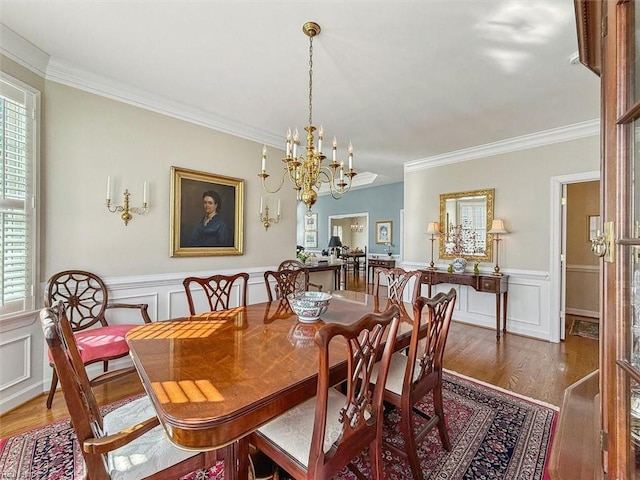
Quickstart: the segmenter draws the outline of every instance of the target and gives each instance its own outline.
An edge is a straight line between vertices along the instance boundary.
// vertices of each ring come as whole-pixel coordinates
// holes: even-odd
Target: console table
[[[421,282],[428,285],[428,296],[432,297],[432,285],[440,284],[444,283],[469,286],[479,292],[493,293],[496,297],[496,336],[499,341],[500,337],[500,327],[501,309],[502,311],[502,331],[506,334],[507,310],[508,280],[508,275],[501,276],[489,274],[481,274],[477,275],[470,273],[451,273],[444,271],[421,269]]]
[[[372,268],[375,272],[375,267],[394,268],[395,266],[395,259],[390,258],[386,259],[376,258],[372,258],[370,257],[367,262],[367,283],[373,283],[374,277],[372,273]]]
[[[333,271],[334,277],[334,290],[345,289],[346,273],[346,269],[347,265],[346,262],[338,261],[340,262],[317,265],[304,265],[303,268],[310,272]],[[342,276],[342,272],[344,272],[344,277]]]

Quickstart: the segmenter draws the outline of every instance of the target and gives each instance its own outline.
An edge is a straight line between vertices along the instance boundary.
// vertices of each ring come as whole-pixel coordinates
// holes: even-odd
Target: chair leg
[[[434,410],[439,419],[437,424],[441,441],[443,446],[447,451],[451,451],[451,444],[448,433],[446,423],[443,406],[443,398],[441,385],[433,389]]]
[[[55,368],[53,368],[53,372],[50,389],[46,402],[46,407],[47,409],[51,409],[53,398],[54,397],[58,382],[58,377]]]
[[[106,372],[108,371],[108,361],[103,361],[103,371]]]
[[[382,480],[383,467],[382,463],[382,442],[381,435],[379,435],[372,442],[369,447],[369,452],[371,464],[371,471],[374,479],[378,480]]]
[[[404,439],[405,447],[405,452],[408,459],[414,480],[423,480],[422,472],[417,454],[417,447],[414,434],[412,422],[412,407],[404,408],[401,409],[401,421],[400,428]]]

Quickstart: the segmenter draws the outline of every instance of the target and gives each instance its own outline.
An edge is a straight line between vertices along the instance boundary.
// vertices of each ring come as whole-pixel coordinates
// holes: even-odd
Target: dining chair
[[[62,386],[62,391],[80,447],[80,451],[85,461],[87,477],[93,480],[119,479],[124,480],[137,480],[145,478],[177,478],[199,469],[210,467],[227,455],[227,449],[200,453],[177,448],[169,442],[150,401],[146,395],[127,403],[104,415],[101,411],[91,388],[79,347],[70,321],[66,315],[63,302],[57,300],[52,306],[43,308],[39,314],[44,335]]]
[[[412,302],[419,294],[421,286],[421,272],[417,270],[407,271],[398,267],[391,268],[377,267],[375,269],[373,293],[374,296],[380,296],[380,289],[384,286],[381,282],[381,277],[386,278],[387,286],[386,297],[395,301],[402,302],[404,298],[404,292],[413,278],[413,283],[409,301]]]
[[[249,274],[244,272],[230,275],[224,275],[220,274],[207,277],[186,277],[183,281],[183,286],[188,300],[189,310],[191,315],[196,315],[196,309],[194,301],[195,292],[198,292],[198,298],[202,298],[203,293],[208,305],[210,311],[226,310],[236,306],[246,306]],[[238,305],[231,305],[231,301],[234,297],[234,288],[239,288],[238,301]]]
[[[74,332],[82,360],[87,365],[98,362],[103,362],[103,374],[94,377],[91,381],[92,387],[134,372],[134,366],[108,371],[108,362],[128,355],[129,351],[125,338],[126,333],[137,324],[109,324],[106,317],[106,311],[116,309],[138,309],[144,323],[150,323],[147,304],[110,303],[106,285],[100,277],[93,273],[81,270],[65,270],[57,273],[50,277],[46,285],[44,296],[44,306],[51,306],[56,301],[62,301],[65,305],[71,327]],[[58,375],[54,367],[49,393],[46,402],[46,407],[50,410],[58,383]],[[53,361],[49,356],[49,362],[53,367]]]
[[[422,296],[417,297],[413,303],[413,323],[408,355],[397,351],[392,356],[383,401],[400,408],[400,428],[404,441],[404,449],[395,444],[385,442],[385,446],[401,456],[408,458],[413,478],[417,480],[423,479],[417,452],[418,447],[428,433],[437,426],[442,445],[447,451],[451,451],[451,443],[448,434],[443,406],[442,381],[442,366],[445,346],[456,299],[456,290],[452,287],[447,293],[441,292],[430,299]],[[432,391],[434,413],[430,415],[416,406]],[[428,314],[423,315],[423,310],[426,305]],[[414,418],[419,416],[419,422]]]
[[[384,313],[369,313],[350,325],[330,323],[319,329],[315,335],[315,342],[319,349],[319,362],[317,395],[277,417],[250,434],[249,441],[296,479],[329,479],[347,466],[363,479],[362,474],[351,461],[368,446],[374,478],[382,479],[382,399],[389,363],[393,350],[399,322],[398,308],[394,305]],[[346,396],[334,388],[335,379],[331,378],[329,366],[329,351],[342,347],[347,349]],[[377,386],[370,382],[373,368],[380,352],[382,356],[377,371]],[[338,337],[342,337],[343,341],[331,344]]]
[[[278,267],[278,271],[283,270],[291,270],[300,269],[304,268],[304,264],[297,260],[292,259],[288,259],[281,262]],[[308,287],[313,287],[319,291],[322,291],[323,287],[321,284],[319,284],[308,282]]]
[[[264,276],[265,284],[269,303],[275,299],[286,298],[289,294],[307,290],[309,282],[309,272],[305,269],[295,269],[291,270],[265,271]]]

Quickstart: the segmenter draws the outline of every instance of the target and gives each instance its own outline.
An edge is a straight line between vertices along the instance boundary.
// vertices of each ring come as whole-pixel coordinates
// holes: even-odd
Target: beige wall
[[[411,262],[430,262],[430,246],[426,232],[427,223],[439,220],[439,194],[489,188],[495,188],[495,218],[503,218],[510,234],[502,236],[503,240],[500,247],[500,267],[510,269],[548,271],[550,267],[551,177],[599,170],[599,138],[595,136],[559,143],[418,171],[405,174],[404,198],[405,214],[405,260]],[[438,257],[436,247],[434,256]]]
[[[261,145],[249,141],[50,81],[46,82],[2,56],[2,70],[42,91],[43,131],[41,165],[41,217],[42,223],[40,280],[45,281],[53,272],[70,268],[89,269],[105,277],[226,269],[241,270],[249,267],[272,266],[295,255],[296,202],[293,190],[285,187],[277,195],[282,201],[282,219],[266,231],[258,219],[260,196],[269,197],[261,188],[258,175]],[[174,258],[169,257],[171,165],[245,179],[244,255]],[[130,189],[132,206],[141,204],[143,180],[148,182],[150,210],[145,216],[135,216],[126,227],[117,214],[109,213],[104,205],[107,175],[111,175],[114,200],[121,205],[124,188]]]

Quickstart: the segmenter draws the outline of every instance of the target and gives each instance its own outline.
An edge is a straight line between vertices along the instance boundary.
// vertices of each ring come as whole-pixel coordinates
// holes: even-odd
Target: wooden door
[[[601,307],[602,327],[600,371],[601,410],[602,468],[609,479],[627,479],[640,478],[640,343],[640,62],[635,44],[639,40],[640,12],[634,0],[610,0],[598,1],[576,0],[581,61],[601,76],[602,94],[602,142],[601,197],[604,237],[603,241]]]

